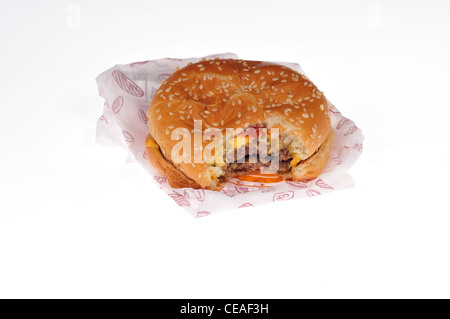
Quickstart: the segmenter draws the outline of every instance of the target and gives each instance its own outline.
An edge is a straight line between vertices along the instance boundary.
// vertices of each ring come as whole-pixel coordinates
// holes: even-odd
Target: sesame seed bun
[[[226,59],[217,59],[198,62],[176,71],[163,83],[156,93],[148,113],[149,135],[146,142],[147,157],[152,165],[165,175],[172,187],[180,188],[187,187],[220,190],[228,179],[246,172],[230,171],[230,166],[218,165],[210,162],[196,163],[192,161],[175,164],[171,156],[172,148],[180,141],[171,139],[172,131],[177,128],[186,128],[190,133],[194,142],[194,120],[202,120],[203,130],[210,128],[218,128],[225,132],[225,128],[244,129],[254,126],[280,129],[281,146],[289,155],[289,169],[280,172],[284,178],[292,180],[302,180],[315,178],[321,173],[327,162],[333,141],[333,132],[331,128],[327,102],[324,96],[308,78],[289,68],[273,63]],[[212,141],[202,140],[203,148]],[[195,154],[194,143],[191,143],[191,153]]]

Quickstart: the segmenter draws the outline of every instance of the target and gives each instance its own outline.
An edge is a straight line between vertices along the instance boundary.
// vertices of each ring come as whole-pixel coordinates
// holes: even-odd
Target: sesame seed
[[[238,112],[238,116],[237,114],[238,118],[241,118],[241,112]]]
[[[206,69],[203,67],[199,69],[201,70],[199,71],[204,71]]]
[[[173,126],[168,126],[169,129],[173,129],[175,127]]]
[[[204,66],[202,64],[198,64],[197,67],[202,68]]]
[[[166,129],[165,132],[166,135],[169,135],[170,133],[169,129]]]
[[[181,121],[182,120],[185,120],[185,117],[184,116],[180,116]]]
[[[199,89],[203,89],[203,85],[201,84],[200,83]]]
[[[211,124],[215,127],[218,127],[218,123],[213,123]]]
[[[320,106],[321,111],[324,111],[324,106],[322,103]]]
[[[255,70],[254,72],[255,74],[260,73],[260,70]]]
[[[314,118],[314,113],[310,113],[311,118]]]
[[[162,116],[160,114],[157,119],[158,121],[161,120]]]
[[[224,120],[220,120],[222,121],[220,123],[222,127],[224,124]]]
[[[234,122],[236,123],[234,124],[240,124],[242,122],[239,120]]]
[[[159,113],[160,111],[160,109],[158,109],[154,112]]]
[[[241,105],[242,102],[239,98],[238,100],[238,104]]]
[[[217,108],[213,108],[211,109],[213,112],[217,112],[219,110]]]
[[[169,112],[169,115],[172,116],[175,114],[173,112]]]
[[[182,73],[181,72],[182,76],[186,77],[188,75],[186,73]]]
[[[278,78],[272,78],[272,81],[276,81],[280,79]]]
[[[223,70],[222,67],[221,68],[219,65],[218,70],[222,71]]]
[[[205,114],[209,114],[211,113],[207,110],[205,110],[204,112]]]
[[[169,92],[170,91],[172,87],[171,86],[165,90],[165,92]]]
[[[302,116],[305,118],[309,118],[309,115],[307,113],[303,113]]]

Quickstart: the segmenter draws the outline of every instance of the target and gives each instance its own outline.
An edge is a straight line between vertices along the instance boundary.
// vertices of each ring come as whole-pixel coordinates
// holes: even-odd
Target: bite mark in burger
[[[148,114],[148,122],[149,134],[146,141],[146,149],[148,161],[166,177],[171,187],[178,188],[200,188],[218,191],[232,178],[257,172],[271,164],[261,154],[260,146],[267,146],[269,150],[268,157],[274,149],[277,153],[277,172],[272,172],[286,180],[304,180],[316,178],[322,171],[327,163],[333,142],[334,134],[330,124],[328,105],[325,97],[308,78],[291,69],[274,63],[226,59],[216,59],[198,62],[176,71],[160,86],[153,99]],[[182,128],[191,135],[189,140],[193,141],[197,122],[202,121],[202,133],[215,128],[226,137],[219,147],[215,147],[211,157],[198,161],[177,161],[173,156],[172,150],[180,141],[172,138],[173,131]],[[211,144],[211,139],[202,138],[198,143],[190,143],[191,160]],[[242,137],[242,133],[253,129],[257,132],[263,132],[264,136],[246,136]],[[272,147],[273,140],[270,133],[276,129],[280,133],[275,148]],[[227,161],[227,152],[231,147],[234,161]],[[258,157],[252,152],[255,138]],[[236,133],[232,136],[226,134],[227,129]]]

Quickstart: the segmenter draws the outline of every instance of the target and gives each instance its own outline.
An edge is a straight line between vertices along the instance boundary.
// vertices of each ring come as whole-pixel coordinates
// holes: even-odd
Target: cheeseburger
[[[287,180],[306,180],[316,178],[322,171],[327,163],[332,146],[334,134],[331,128],[327,101],[323,94],[307,77],[285,66],[266,62],[225,59],[199,61],[176,71],[160,86],[153,99],[148,114],[148,122],[149,134],[146,140],[146,152],[148,160],[166,178],[172,188],[200,188],[218,191],[232,178],[253,173],[268,173],[280,176]]]

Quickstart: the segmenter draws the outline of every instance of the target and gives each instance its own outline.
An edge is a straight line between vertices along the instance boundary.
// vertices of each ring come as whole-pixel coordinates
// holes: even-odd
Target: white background
[[[450,297],[449,137],[450,109],[448,94],[450,83],[450,1],[440,1],[232,1],[22,1],[2,1],[0,8],[1,69],[0,138],[0,297],[142,297],[217,298],[414,297]],[[357,184],[354,188],[304,200],[284,202],[217,214],[206,218],[194,219],[160,191],[151,178],[138,164],[125,164],[127,155],[123,150],[99,146],[94,142],[96,122],[104,107],[94,80],[99,73],[117,64],[167,57],[192,57],[231,51],[246,59],[299,62],[309,76],[338,108],[361,127],[366,138],[363,154],[350,172]]]

